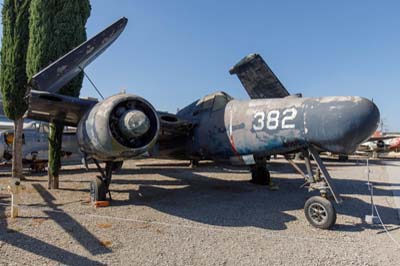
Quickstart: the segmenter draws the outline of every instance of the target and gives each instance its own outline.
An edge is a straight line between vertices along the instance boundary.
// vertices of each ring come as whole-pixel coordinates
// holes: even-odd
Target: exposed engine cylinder
[[[139,96],[126,94],[119,94],[110,97],[94,106],[84,117],[79,123],[77,131],[78,142],[83,152],[99,160],[109,160],[124,159],[141,155],[150,149],[156,141],[160,126],[158,116],[155,110],[149,102]]]

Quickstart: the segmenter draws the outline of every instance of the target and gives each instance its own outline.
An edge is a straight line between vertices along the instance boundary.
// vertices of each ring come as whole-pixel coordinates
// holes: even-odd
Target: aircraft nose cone
[[[360,144],[371,136],[378,126],[380,115],[378,108],[372,101],[361,97],[326,97],[310,103],[307,107],[307,111],[305,121],[306,134],[308,141],[322,149],[335,153],[339,153],[348,154],[354,152]]]
[[[119,121],[119,127],[123,135],[127,137],[128,138],[135,138],[139,137],[143,135],[149,130],[150,126],[150,121],[148,117],[141,111],[137,110],[130,110],[122,115]]]

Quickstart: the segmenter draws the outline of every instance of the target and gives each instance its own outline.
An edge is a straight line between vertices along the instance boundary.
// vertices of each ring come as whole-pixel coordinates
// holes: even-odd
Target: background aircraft
[[[47,122],[31,121],[24,124],[23,135],[23,144],[22,148],[23,164],[28,166],[35,171],[43,171],[48,160],[48,126]],[[66,127],[63,136],[62,155],[63,163],[80,162],[82,158],[82,154],[79,150],[76,135],[76,128]],[[13,146],[14,130],[12,129],[0,130],[0,159],[7,163],[11,161],[13,154]]]
[[[81,71],[110,45],[121,34],[127,23],[127,18],[122,18],[91,39],[82,44],[35,75],[30,82],[28,118],[45,121],[62,121],[67,125],[77,127],[78,146],[87,160],[92,159],[96,164],[101,176],[91,181],[91,199],[96,200],[105,200],[107,193],[111,196],[109,187],[111,182],[113,163],[143,156],[189,160],[240,161],[249,166],[252,172],[252,182],[260,184],[268,183],[270,173],[266,167],[266,159],[269,155],[290,153],[300,151],[304,152],[308,175],[304,175],[310,188],[319,190],[322,196],[315,196],[308,199],[305,205],[305,216],[312,225],[319,228],[328,228],[336,222],[336,212],[329,198],[331,195],[338,204],[342,200],[334,188],[332,180],[317,151],[322,150],[338,153],[351,153],[376,130],[379,119],[379,110],[372,101],[359,97],[339,97],[303,98],[299,95],[290,95],[259,55],[253,54],[244,58],[230,70],[230,74],[236,74],[251,98],[250,100],[236,100],[223,92],[213,93],[194,102],[174,114],[159,112],[146,100],[136,95],[122,93],[107,98],[102,101],[75,98],[57,94],[58,90]],[[309,160],[311,154],[323,175],[315,175]],[[106,162],[104,170],[100,165],[99,161]]]
[[[48,160],[48,124],[45,122],[36,121],[28,119],[24,119],[23,132],[23,143],[22,150],[23,162],[25,165],[29,165],[32,170],[39,171],[44,170],[46,163]],[[14,122],[6,117],[3,110],[2,100],[0,98],[0,161],[7,163],[12,161],[13,151],[12,147],[14,135]],[[68,158],[71,163],[72,158],[75,162],[79,161],[82,156],[77,145],[76,132],[76,128],[66,127],[64,131],[63,142],[63,161],[64,163]]]
[[[357,150],[358,153],[365,153],[372,154],[372,157],[378,157],[380,153],[387,153],[393,151],[398,151],[400,148],[400,137],[395,135],[386,135],[379,131],[376,131],[372,137],[370,138],[365,142],[361,144]]]

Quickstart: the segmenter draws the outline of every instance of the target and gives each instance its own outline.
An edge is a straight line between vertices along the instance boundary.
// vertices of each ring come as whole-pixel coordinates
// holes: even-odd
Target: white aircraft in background
[[[23,135],[23,144],[22,148],[23,158],[23,163],[29,165],[32,170],[39,171],[44,170],[45,167],[48,160],[48,136],[49,128],[47,123],[29,120],[28,122],[24,122]],[[11,161],[13,152],[14,126],[11,120],[7,121],[4,119],[0,119],[0,161],[7,163]],[[64,162],[70,162],[81,163],[82,155],[78,147],[76,136],[76,128],[65,127],[63,135],[62,153],[62,158]]]
[[[360,145],[357,151],[359,153],[372,153],[373,157],[378,157],[379,153],[385,153],[393,151],[397,151],[400,150],[400,137],[395,135],[386,135],[379,131],[377,131],[374,135],[365,142]]]

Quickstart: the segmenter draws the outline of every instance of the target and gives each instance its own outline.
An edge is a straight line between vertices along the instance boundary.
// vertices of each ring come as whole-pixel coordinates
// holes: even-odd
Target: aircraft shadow
[[[305,201],[313,195],[318,195],[318,193],[308,193],[306,189],[298,188],[304,183],[302,179],[276,179],[281,187],[279,191],[270,191],[265,187],[252,184],[246,181],[229,181],[212,178],[188,171],[177,171],[172,169],[158,168],[134,170],[136,175],[156,173],[175,179],[164,181],[131,178],[131,180],[122,180],[114,179],[111,189],[112,191],[129,193],[129,201],[113,201],[112,205],[117,206],[133,204],[148,206],[161,212],[201,223],[222,226],[231,226],[238,227],[251,226],[273,230],[283,230],[287,228],[286,223],[296,220],[295,216],[288,214],[287,211],[303,209]],[[370,204],[356,198],[348,196],[342,205],[336,207],[339,214],[357,217],[363,220],[365,215],[370,213],[371,208]],[[369,191],[364,181],[343,179],[335,179],[335,185],[340,192],[351,195],[368,195]],[[398,215],[396,209],[383,206],[377,206],[383,221],[389,224],[398,224]],[[371,227],[365,224],[342,224],[334,226],[334,230],[347,231],[360,231]],[[118,190],[118,184],[132,184],[139,185],[139,190]],[[392,191],[375,188],[375,196],[391,196]],[[164,188],[159,186],[171,186]]]
[[[223,173],[227,174],[227,169],[224,168],[213,168],[199,167],[194,169],[186,168],[177,169],[171,168],[159,168],[153,167],[151,168],[130,169],[126,168],[121,170],[119,174],[129,175],[129,174],[133,175],[133,179],[118,179],[118,175],[114,175],[112,184],[134,184],[135,180],[134,177],[137,176],[153,174],[160,174],[175,179],[173,180],[157,180],[145,179],[140,182],[141,185],[183,185],[189,181],[204,180],[204,182],[226,182],[227,185],[231,185],[236,182],[212,178],[205,176],[209,173]],[[369,195],[370,193],[366,186],[367,180],[340,179],[333,176],[335,186],[337,186],[341,194],[350,194]],[[400,190],[388,189],[381,189],[378,187],[388,187],[392,185],[399,186],[400,182],[398,183],[376,182],[372,180],[374,187],[374,195],[379,196],[392,196],[394,191],[400,193]],[[271,178],[279,182],[286,181],[285,179],[276,179],[274,176],[274,172],[282,174],[288,173],[292,174],[295,173],[289,165],[281,164],[270,166],[271,174]],[[231,173],[241,173],[249,175],[249,180],[251,179],[250,172],[247,172],[243,167],[241,171],[237,168],[233,168],[233,170],[228,169]],[[300,187],[304,182],[299,175],[298,187]],[[260,187],[243,181],[243,186],[252,185],[250,186]],[[305,173],[306,170],[304,166],[300,166]]]
[[[222,226],[252,226],[276,230],[281,230],[286,229],[286,223],[295,220],[296,217],[283,212],[282,206],[279,202],[275,192],[270,192],[264,187],[257,187],[242,181],[226,181],[211,179],[195,174],[188,174],[180,180],[176,174],[168,176],[178,180],[174,183],[170,182],[171,186],[182,186],[178,188],[164,188],[153,186],[163,184],[159,182],[152,183],[147,180],[139,180],[131,179],[132,183],[139,185],[139,189],[135,191],[128,191],[130,200],[114,202],[111,204],[114,206],[130,204],[148,206],[159,211],[190,220],[207,224]],[[301,208],[301,204],[296,200],[288,200],[285,205],[293,209]],[[169,174],[164,172],[161,174],[166,176]],[[117,179],[115,183],[119,183]]]

